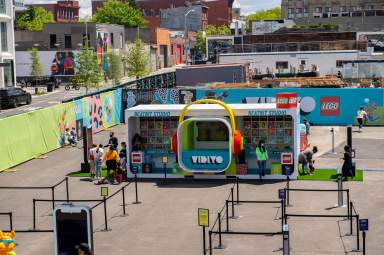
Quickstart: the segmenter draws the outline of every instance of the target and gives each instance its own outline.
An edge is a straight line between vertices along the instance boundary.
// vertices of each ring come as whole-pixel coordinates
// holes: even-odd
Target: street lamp
[[[193,9],[191,9],[185,13],[184,18],[185,34],[185,39],[188,40],[187,27],[187,18],[190,13],[195,12],[195,10]],[[186,51],[185,50],[185,54],[186,64],[188,64],[188,58],[189,44],[189,40],[188,42],[188,47]]]

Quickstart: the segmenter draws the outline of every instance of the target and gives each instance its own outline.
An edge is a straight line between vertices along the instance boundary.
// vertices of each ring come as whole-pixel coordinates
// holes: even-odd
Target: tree
[[[38,79],[44,74],[43,71],[43,67],[40,58],[39,52],[37,48],[32,48],[30,51],[30,55],[32,63],[31,66],[31,72],[30,74]]]
[[[149,72],[147,68],[148,63],[149,61],[148,57],[148,53],[145,52],[144,45],[140,38],[139,39],[138,35],[134,42],[129,45],[126,57],[126,61],[128,73],[128,75],[134,77],[139,78],[148,74]]]
[[[109,78],[113,80],[116,85],[119,81],[123,76],[123,71],[122,62],[119,55],[118,55],[114,53],[110,53],[109,56]]]
[[[141,12],[137,9],[133,7],[127,2],[122,2],[115,0],[108,0],[99,8],[95,14],[92,19],[94,22],[114,24],[122,25],[128,28],[137,27],[145,27],[146,23],[145,19],[142,16]]]
[[[30,6],[27,10],[27,11],[20,15],[16,20],[16,26],[17,28],[22,30],[37,31],[43,30],[44,24],[47,23],[54,22],[54,18],[53,14],[40,7]]]
[[[88,42],[86,37],[85,39],[86,41],[82,49],[76,56],[76,65],[75,67],[76,71],[74,76],[71,81],[76,85],[86,88],[86,93],[88,93],[89,88],[99,88],[100,82],[104,81],[104,73],[103,69],[99,65],[97,59],[97,54],[93,49],[89,47]]]
[[[208,25],[205,31],[199,31],[196,38],[196,44],[201,54],[205,53],[206,49],[206,37],[209,36],[217,36],[230,35],[231,33],[231,31],[229,27],[225,25],[220,26],[216,27],[212,25]]]
[[[253,20],[254,21],[265,20],[277,20],[281,19],[281,8],[279,7],[275,7],[275,8],[264,10],[257,11],[248,15],[246,18],[246,22],[249,29],[252,25]]]

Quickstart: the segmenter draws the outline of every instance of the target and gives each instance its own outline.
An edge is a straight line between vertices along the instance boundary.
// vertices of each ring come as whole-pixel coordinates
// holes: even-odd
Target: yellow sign
[[[108,187],[101,187],[101,196],[106,197],[108,197]]]
[[[162,162],[163,164],[167,164],[168,162],[168,157],[167,156],[163,156],[162,158]]]
[[[198,225],[201,226],[209,227],[209,209],[199,208],[198,209]]]

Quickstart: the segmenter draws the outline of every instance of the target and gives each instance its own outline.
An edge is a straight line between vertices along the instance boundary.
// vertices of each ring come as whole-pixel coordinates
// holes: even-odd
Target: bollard
[[[123,206],[123,215],[126,215],[126,211],[125,196],[125,186],[122,187],[122,192]]]
[[[69,201],[69,187],[68,178],[67,176],[65,180],[66,184],[66,194],[67,204]]]
[[[348,126],[347,129],[347,144],[351,149],[353,148],[352,145],[352,126]]]
[[[237,204],[239,204],[239,177],[237,177],[236,180],[237,194]]]
[[[347,189],[347,205],[348,219],[350,219],[351,215],[349,214],[350,210],[350,196],[349,189]]]
[[[35,203],[36,205],[36,201],[34,198],[33,200],[33,230],[36,230],[36,208]]]
[[[351,200],[350,202],[350,206],[349,211],[350,209],[349,213],[350,217],[349,221],[350,219],[350,234],[352,237],[353,233],[353,217],[352,212],[353,204]]]
[[[337,207],[344,207],[343,200],[343,185],[342,176],[339,172],[338,174],[337,180],[338,186],[338,203]]]
[[[229,210],[228,205],[229,201],[227,199],[226,202],[226,229],[228,233],[229,229],[229,216],[228,213],[229,215]]]
[[[334,128],[331,128],[330,133],[331,131],[332,137],[332,154],[336,154],[335,149],[335,132]]]
[[[219,245],[215,248],[218,249],[224,249],[224,246],[222,244],[221,226],[221,214],[222,213],[218,212],[218,222],[219,226],[218,224],[219,238]]]
[[[289,242],[289,228],[287,224],[286,223],[283,227],[283,255],[289,255],[290,251]]]
[[[104,213],[105,227],[105,231],[108,231],[107,218],[107,212],[106,201],[106,197],[103,197],[104,209]]]
[[[53,187],[55,186],[51,187],[52,195],[52,210],[54,210],[55,206],[55,190],[54,192],[55,187]]]
[[[232,219],[236,218],[235,217],[234,212],[234,189],[232,186],[231,191],[231,200],[232,206],[231,204],[232,210]]]
[[[213,232],[209,231],[209,254],[212,255],[212,233]]]

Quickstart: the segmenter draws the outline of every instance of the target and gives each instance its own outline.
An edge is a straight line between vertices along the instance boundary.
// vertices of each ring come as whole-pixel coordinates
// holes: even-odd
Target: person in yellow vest
[[[259,177],[261,181],[263,175],[264,177],[265,175],[266,167],[266,163],[268,159],[268,153],[265,146],[264,141],[260,140],[257,147],[256,148],[256,152],[257,162],[259,170]]]

